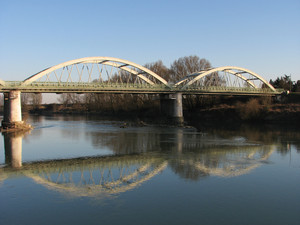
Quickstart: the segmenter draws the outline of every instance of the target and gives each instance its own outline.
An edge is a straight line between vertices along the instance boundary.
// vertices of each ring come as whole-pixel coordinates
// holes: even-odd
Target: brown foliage
[[[242,120],[252,120],[260,118],[262,111],[263,108],[258,99],[254,98],[251,99],[245,103],[241,103],[241,102],[236,103],[236,109],[239,115]]]
[[[159,75],[167,81],[171,80],[170,79],[170,69],[169,69],[165,66],[161,60],[151,63],[148,63],[144,66],[149,69],[155,73]]]

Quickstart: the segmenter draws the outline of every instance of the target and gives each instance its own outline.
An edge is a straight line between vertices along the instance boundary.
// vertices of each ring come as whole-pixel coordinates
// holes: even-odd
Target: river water
[[[0,224],[299,224],[300,218],[300,130],[284,128],[270,128],[242,126],[236,129],[222,128],[164,127],[151,125],[140,126],[120,121],[107,121],[79,116],[45,116],[29,118],[28,122],[36,127],[29,133],[17,133],[5,134],[0,140],[1,151],[0,158]]]

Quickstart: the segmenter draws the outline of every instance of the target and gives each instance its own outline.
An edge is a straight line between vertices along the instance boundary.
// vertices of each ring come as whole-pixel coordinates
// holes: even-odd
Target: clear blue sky
[[[209,60],[214,67],[227,65],[244,67],[257,73],[269,80],[285,74],[292,75],[292,80],[300,80],[300,0],[242,0],[238,1],[224,0],[180,0],[108,0],[104,1],[88,0],[81,1],[73,0],[0,0],[0,80],[22,80],[29,76],[46,68],[73,59],[91,56],[108,56],[126,59],[142,65],[146,63],[162,60],[167,67],[175,60],[182,56],[196,55]]]

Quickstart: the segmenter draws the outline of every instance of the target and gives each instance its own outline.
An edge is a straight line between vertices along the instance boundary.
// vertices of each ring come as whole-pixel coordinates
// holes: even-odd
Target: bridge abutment
[[[32,126],[25,124],[23,120],[22,122],[21,100],[21,92],[16,90],[12,90],[14,91],[6,92],[4,94],[4,111],[2,123],[2,128],[5,129],[30,129],[31,127]]]
[[[182,93],[175,93],[171,94],[161,94],[160,97],[160,102],[161,112],[162,114],[167,116],[171,121],[171,122],[176,124],[177,125],[183,125],[184,119],[183,114],[182,97]]]

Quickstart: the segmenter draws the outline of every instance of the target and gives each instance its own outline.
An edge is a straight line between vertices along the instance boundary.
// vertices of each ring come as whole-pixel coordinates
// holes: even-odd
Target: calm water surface
[[[123,122],[89,119],[85,117],[57,116],[53,117],[31,117],[28,121],[36,127],[31,133],[2,135],[0,139],[1,152],[0,157],[0,224],[300,224],[300,131],[288,129],[242,127],[236,130],[230,129],[207,129],[183,128],[151,126],[140,127],[131,125],[123,127]]]

